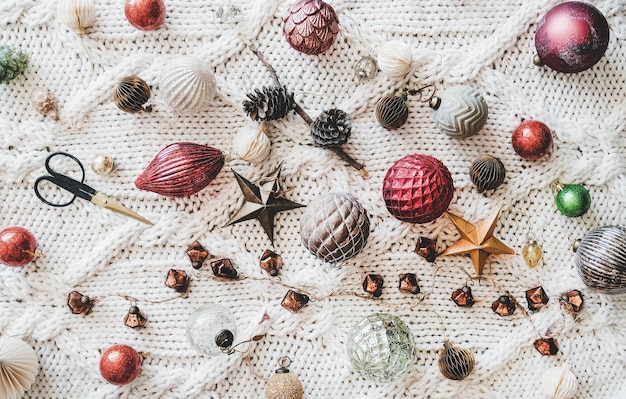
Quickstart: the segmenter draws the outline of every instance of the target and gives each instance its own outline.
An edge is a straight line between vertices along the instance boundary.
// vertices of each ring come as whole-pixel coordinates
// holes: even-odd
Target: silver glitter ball
[[[364,81],[373,79],[377,75],[378,69],[376,61],[373,57],[369,56],[365,56],[359,60],[355,66],[356,75],[360,81]]]

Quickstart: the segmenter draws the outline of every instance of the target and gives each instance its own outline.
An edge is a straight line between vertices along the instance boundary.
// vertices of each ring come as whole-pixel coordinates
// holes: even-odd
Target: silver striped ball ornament
[[[375,115],[378,123],[384,128],[388,130],[394,130],[399,128],[405,124],[408,118],[408,109],[406,105],[407,95],[401,96],[387,96],[383,97],[377,102],[375,110]]]
[[[433,110],[433,116],[436,127],[449,136],[456,138],[468,138],[478,133],[482,128],[487,120],[488,112],[488,106],[481,93],[473,88],[465,85],[457,85],[446,89],[436,96],[431,99],[430,106]]]
[[[470,349],[455,345],[449,340],[445,340],[443,350],[440,354],[438,363],[440,371],[446,378],[454,380],[461,380],[467,377],[473,371],[475,364],[475,358]]]
[[[470,167],[469,173],[471,181],[477,187],[479,194],[486,190],[491,190],[497,188],[504,182],[506,170],[503,163],[498,158],[488,155],[477,157],[473,162]]]
[[[366,211],[358,200],[353,195],[342,193],[328,193],[318,198],[307,206],[300,219],[300,233],[303,245],[316,257],[330,263],[337,263],[348,259],[354,256],[363,249],[366,244],[370,230],[370,223]]]
[[[610,295],[626,293],[626,228],[615,226],[604,226],[587,233],[576,247],[575,263],[578,273],[586,285],[591,289],[597,292]]]

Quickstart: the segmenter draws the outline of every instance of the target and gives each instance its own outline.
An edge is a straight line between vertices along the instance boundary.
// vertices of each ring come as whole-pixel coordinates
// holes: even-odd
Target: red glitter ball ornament
[[[591,5],[586,3],[573,1],[560,4],[551,9],[540,21],[535,38],[535,43],[538,59],[534,62],[540,65],[544,64],[559,72],[574,73],[586,70],[596,64],[604,54],[607,48],[609,40],[609,28],[606,19],[600,11]]]
[[[317,55],[328,50],[335,41],[339,30],[338,25],[339,21],[333,7],[321,0],[299,0],[290,7],[287,17],[284,18],[283,32],[289,44],[296,50],[306,54]]]
[[[526,120],[521,123],[514,131],[512,135],[512,145],[515,152],[523,158],[529,160],[536,160],[540,158],[551,150],[553,145],[553,138],[552,133],[548,127],[543,123],[535,120]]]
[[[15,267],[23,266],[31,262],[35,257],[37,253],[37,243],[36,239],[32,233],[26,229],[18,226],[14,226],[3,229],[0,233],[0,263],[10,266]]]
[[[383,196],[388,211],[395,217],[400,220],[413,223],[428,223],[438,218],[447,210],[454,194],[454,187],[451,175],[446,166],[436,158],[426,155],[415,154],[400,158],[388,171],[383,182]]]
[[[141,370],[141,357],[135,349],[127,345],[120,344],[111,346],[102,355],[99,366],[102,377],[111,384],[122,386],[131,383],[137,377]]]
[[[155,30],[164,22],[165,16],[165,6],[163,0],[126,0],[124,9],[126,17],[131,24],[137,29],[145,31]]]

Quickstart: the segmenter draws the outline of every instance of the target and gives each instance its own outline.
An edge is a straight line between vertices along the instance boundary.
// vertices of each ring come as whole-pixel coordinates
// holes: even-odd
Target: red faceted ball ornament
[[[317,55],[328,50],[335,41],[339,30],[338,25],[339,21],[333,7],[321,0],[297,0],[289,9],[287,17],[284,18],[283,32],[289,44],[296,50],[306,54]]]
[[[583,71],[595,65],[601,58],[607,49],[609,38],[609,27],[606,19],[600,11],[591,5],[581,2],[573,1],[560,4],[551,9],[540,21],[538,27],[535,38],[535,44],[538,58],[534,62],[540,65],[544,64],[558,72],[571,73]]]
[[[25,228],[16,226],[3,229],[0,233],[0,263],[10,266],[15,267],[23,266],[29,263],[35,258],[37,249],[37,241],[33,234]]]
[[[164,22],[165,16],[165,5],[163,0],[126,0],[124,9],[126,17],[131,24],[137,29],[145,31],[155,30]]]
[[[383,196],[387,209],[392,215],[400,220],[413,223],[428,223],[438,218],[447,210],[454,194],[454,187],[451,175],[446,166],[436,158],[426,155],[415,154],[400,158],[388,171],[383,182]]]
[[[102,355],[99,366],[102,377],[111,384],[122,386],[131,383],[137,377],[141,370],[141,357],[137,351],[128,345],[118,344],[120,345],[114,345],[107,349]]]
[[[529,160],[536,160],[540,158],[551,150],[553,143],[553,137],[551,131],[544,123],[534,120],[526,120],[519,125],[514,131],[512,135],[512,145],[515,152],[523,158]]]

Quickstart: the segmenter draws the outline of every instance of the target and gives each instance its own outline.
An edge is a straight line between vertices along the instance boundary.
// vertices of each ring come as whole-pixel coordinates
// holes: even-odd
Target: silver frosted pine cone
[[[323,148],[336,148],[347,142],[351,134],[352,122],[349,114],[339,109],[331,109],[322,112],[311,126],[311,133],[315,142],[316,146]]]
[[[243,100],[243,108],[246,113],[252,120],[259,121],[269,121],[283,119],[290,111],[294,110],[296,106],[293,93],[289,92],[285,86],[268,86],[261,89],[255,89],[255,91],[247,94],[248,100]]]
[[[328,193],[318,198],[308,205],[300,218],[300,233],[303,245],[315,256],[327,262],[334,263],[346,260],[354,256],[365,247],[369,235],[370,223],[366,211],[357,199],[352,195],[340,193]]]

